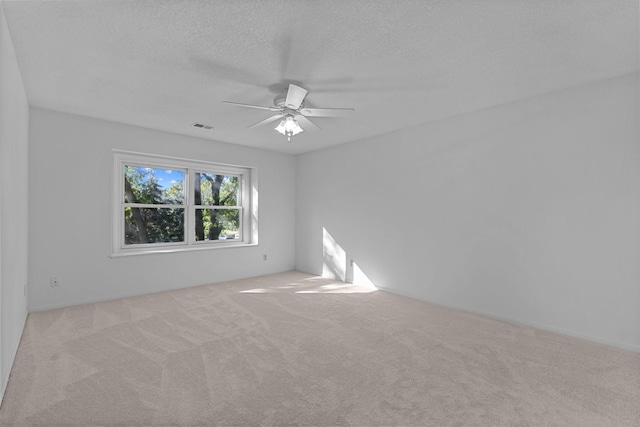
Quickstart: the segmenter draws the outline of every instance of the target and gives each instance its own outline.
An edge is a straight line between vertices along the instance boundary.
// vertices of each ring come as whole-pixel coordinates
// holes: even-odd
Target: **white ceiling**
[[[638,0],[324,0],[260,0],[249,1],[147,0],[143,1],[2,1],[30,105],[156,129],[290,153],[300,153],[388,132],[451,116],[639,70]],[[270,112],[223,105],[224,100],[271,106],[276,93],[289,82],[296,82],[309,90],[306,105],[314,107],[351,107],[357,110],[354,119],[313,119],[322,130],[314,134],[305,132],[288,141],[269,126],[251,130],[246,127],[269,116]],[[191,127],[193,121],[216,127],[212,133]]]

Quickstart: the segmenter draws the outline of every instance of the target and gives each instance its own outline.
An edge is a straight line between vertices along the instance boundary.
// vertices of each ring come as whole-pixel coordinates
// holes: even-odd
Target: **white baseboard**
[[[552,332],[600,344],[640,353],[640,346],[627,343],[609,340],[605,338],[591,336],[573,331],[528,321],[522,319],[510,317],[462,306],[453,305],[445,303],[418,298],[407,293],[399,292],[395,290],[381,287],[377,289],[401,296],[423,301],[443,307],[450,308],[480,315],[496,320],[502,321],[519,325],[531,327],[545,331]]]
[[[3,375],[1,384],[0,385],[0,409],[2,404],[4,396],[8,383],[9,379],[17,353],[24,331],[26,321],[28,314],[26,314],[22,320],[21,328],[21,332],[18,339],[13,348],[11,352],[11,358],[8,369],[5,375]]]

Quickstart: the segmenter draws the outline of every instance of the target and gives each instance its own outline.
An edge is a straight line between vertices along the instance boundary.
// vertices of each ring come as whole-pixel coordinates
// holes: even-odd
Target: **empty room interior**
[[[321,426],[531,425],[640,426],[640,14],[638,0],[320,1],[182,1],[176,0],[0,1],[0,426],[316,425]]]

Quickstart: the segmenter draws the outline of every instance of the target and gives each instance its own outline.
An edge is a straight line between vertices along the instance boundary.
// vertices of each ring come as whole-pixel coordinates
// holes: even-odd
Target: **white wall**
[[[47,110],[31,108],[29,194],[30,210],[29,309],[36,310],[211,283],[289,270],[295,268],[295,156],[172,134]],[[259,169],[259,246],[111,258],[111,193],[113,149],[125,150],[254,167]],[[50,276],[57,276],[61,282],[58,288],[49,287]],[[268,260],[262,261],[266,252]]]
[[[296,218],[297,269],[313,273],[335,274],[348,279],[352,274],[349,263],[326,254],[344,252],[376,286],[392,292],[640,351],[640,146],[637,74],[579,87],[449,119],[334,148],[300,155],[297,164]],[[324,228],[331,237],[323,239]],[[327,252],[327,246],[341,246]]]
[[[27,313],[26,293],[27,277],[27,262],[28,162],[28,128],[29,112],[27,100],[5,18],[2,3],[0,3],[0,402],[4,394],[13,360],[19,343]]]

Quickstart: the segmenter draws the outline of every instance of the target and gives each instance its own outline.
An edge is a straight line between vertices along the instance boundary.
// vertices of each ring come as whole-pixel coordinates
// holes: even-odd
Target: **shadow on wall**
[[[322,276],[325,277],[343,281],[343,282],[347,281],[346,272],[347,261],[345,250],[336,241],[326,228],[323,228],[323,236],[322,240],[323,246],[323,263]]]
[[[322,230],[323,234],[322,238],[323,252],[323,263],[322,276],[324,277],[351,283],[355,285],[366,287],[376,290],[377,288],[357,264],[352,260],[348,262],[347,257],[347,253],[328,231],[324,226]]]
[[[272,282],[263,278],[259,279],[260,287],[242,290],[240,294],[292,294],[362,294],[376,292],[377,288],[357,264],[353,260],[347,261],[347,253],[342,247],[324,227],[322,238],[323,252],[323,265],[322,276],[314,276],[310,277],[306,274],[285,284],[280,280]]]

